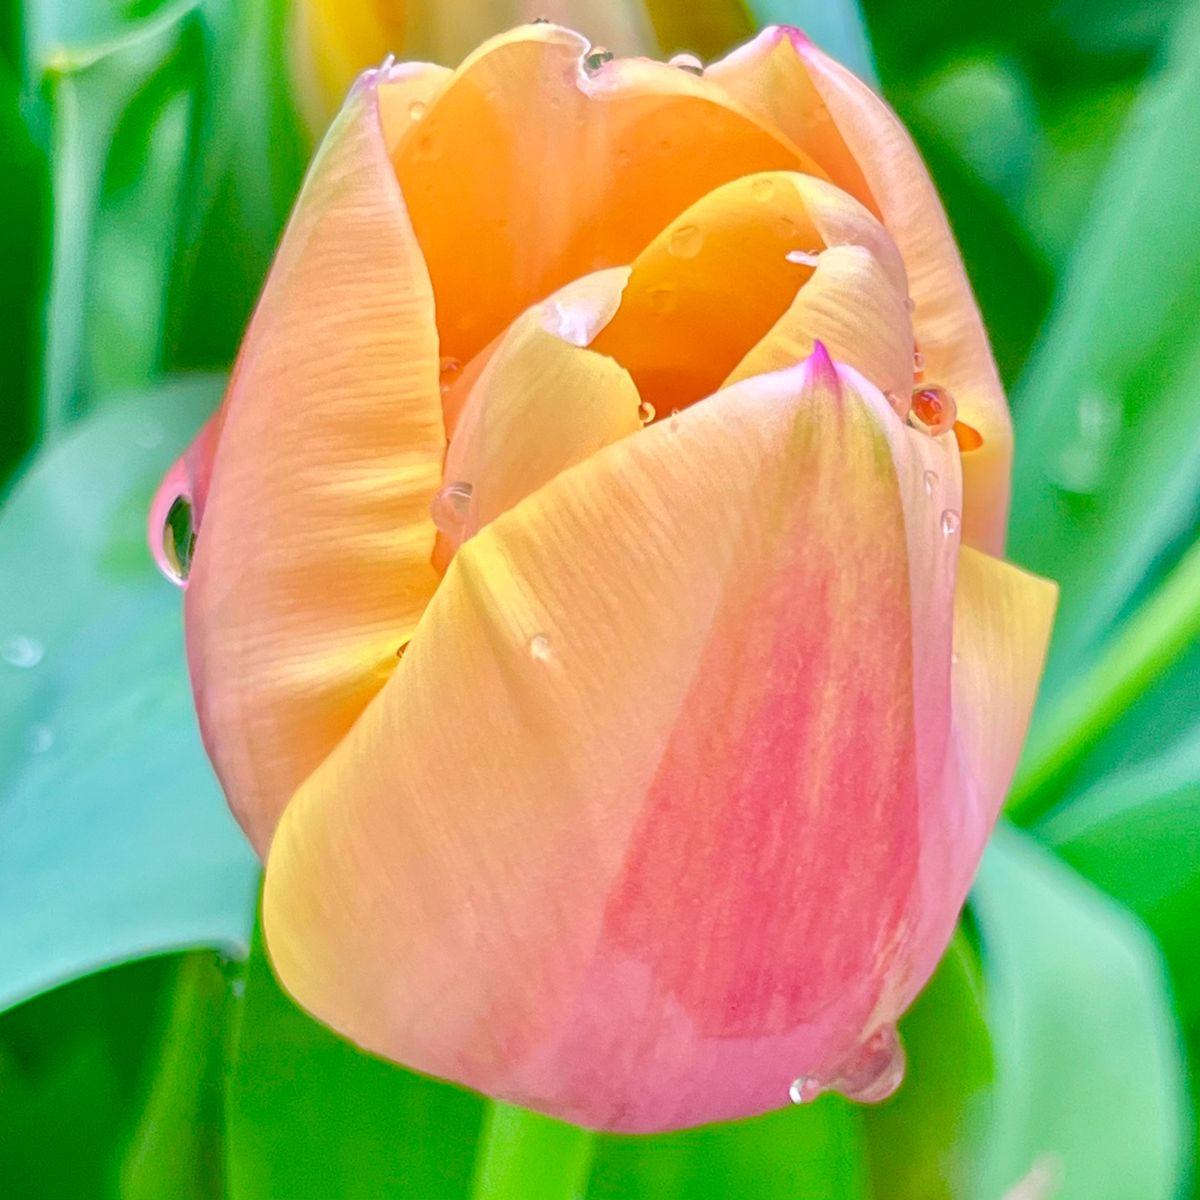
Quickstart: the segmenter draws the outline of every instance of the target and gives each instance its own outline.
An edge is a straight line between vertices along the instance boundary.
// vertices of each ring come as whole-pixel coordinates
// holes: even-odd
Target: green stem
[[[590,1132],[523,1109],[494,1101],[489,1103],[480,1138],[472,1195],[474,1200],[582,1200],[586,1192],[594,1151],[594,1137]]]
[[[1107,651],[1035,726],[1009,802],[1009,814],[1022,824],[1036,820],[1055,804],[1058,786],[1070,770],[1155,679],[1177,661],[1200,637],[1200,541],[1189,549],[1147,602],[1127,621]]]

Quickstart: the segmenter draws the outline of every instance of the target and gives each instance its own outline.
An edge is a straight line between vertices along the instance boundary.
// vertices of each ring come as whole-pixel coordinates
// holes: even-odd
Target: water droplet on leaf
[[[162,530],[160,546],[154,548],[155,561],[164,576],[178,586],[184,586],[188,579],[195,551],[197,536],[193,520],[193,511],[190,498],[179,494],[170,504]]]
[[[927,495],[932,496],[938,480],[938,474],[931,470],[924,471],[924,488]]]
[[[956,510],[948,509],[942,513],[941,520],[941,529],[943,534],[947,537],[952,537],[959,532],[961,525],[961,520],[960,515]]]
[[[913,370],[915,375],[921,375],[924,370],[924,357],[922,353],[918,348],[914,346],[913,355]]]
[[[851,1100],[869,1104],[879,1103],[893,1094],[903,1081],[906,1062],[904,1050],[894,1026],[884,1026],[864,1041],[848,1064],[840,1072],[838,1077],[831,1087]]]
[[[531,638],[529,644],[529,652],[532,659],[538,662],[547,662],[552,656],[552,648],[549,638],[544,634],[538,633]]]
[[[797,1105],[810,1103],[817,1098],[823,1090],[818,1081],[809,1077],[801,1076],[794,1080],[789,1087],[788,1094],[791,1103]]]

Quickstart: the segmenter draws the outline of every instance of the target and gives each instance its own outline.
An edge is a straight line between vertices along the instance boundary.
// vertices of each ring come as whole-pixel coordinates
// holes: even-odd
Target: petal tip
[[[840,394],[841,382],[837,369],[824,343],[818,339],[814,341],[812,352],[806,361],[810,380],[817,386],[835,391]]]

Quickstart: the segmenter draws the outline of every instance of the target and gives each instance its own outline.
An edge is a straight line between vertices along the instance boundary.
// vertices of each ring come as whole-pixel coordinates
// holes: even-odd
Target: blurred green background
[[[1060,616],[1039,710],[1008,810],[946,961],[904,1025],[910,1077],[893,1101],[865,1110],[832,1098],[750,1122],[647,1139],[596,1137],[497,1107],[356,1053],[295,1009],[274,984],[253,929],[258,867],[227,814],[195,734],[181,648],[178,596],[156,576],[144,550],[144,511],[160,473],[214,405],[312,144],[289,87],[286,0],[7,0],[0,14],[0,823],[0,1195],[27,1198],[561,1197],[1163,1200],[1198,1196],[1196,1102],[1200,1036],[1200,7],[1196,0],[1011,0],[1002,6],[938,0],[766,0],[745,5],[744,22],[790,19],[876,81],[916,135],[946,200],[1011,394],[1019,436],[1010,556],[1063,584]],[[700,1],[679,9],[668,50],[688,48],[687,21],[705,17]]]

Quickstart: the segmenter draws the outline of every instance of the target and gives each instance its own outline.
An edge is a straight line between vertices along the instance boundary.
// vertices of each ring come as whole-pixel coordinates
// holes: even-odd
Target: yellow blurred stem
[[[479,1141],[472,1194],[473,1200],[559,1200],[574,1200],[585,1195],[594,1155],[594,1135],[589,1131],[501,1102],[489,1101]]]
[[[1188,550],[1162,584],[1124,626],[1106,652],[1035,725],[1009,801],[1009,814],[1023,823],[1037,819],[1056,803],[1058,787],[1070,770],[1155,679],[1173,665],[1200,637],[1200,541]]]

